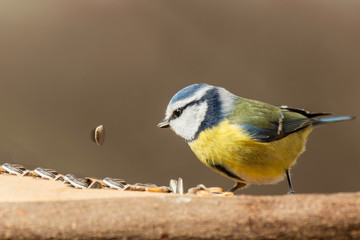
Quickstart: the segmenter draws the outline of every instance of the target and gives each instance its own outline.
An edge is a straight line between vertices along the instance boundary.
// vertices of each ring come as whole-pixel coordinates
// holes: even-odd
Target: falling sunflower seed
[[[105,136],[105,130],[103,125],[100,125],[94,129],[92,133],[92,139],[96,144],[100,146],[101,145],[103,145]]]

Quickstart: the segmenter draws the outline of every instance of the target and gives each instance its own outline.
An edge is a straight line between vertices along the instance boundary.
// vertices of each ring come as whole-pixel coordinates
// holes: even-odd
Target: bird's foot
[[[290,188],[287,194],[290,195],[296,194],[295,193],[295,192],[293,188]]]

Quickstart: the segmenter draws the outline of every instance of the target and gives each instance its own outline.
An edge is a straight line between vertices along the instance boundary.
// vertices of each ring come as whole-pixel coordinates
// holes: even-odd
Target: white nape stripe
[[[168,107],[166,111],[166,119],[169,119],[171,116],[173,112],[173,111],[186,105],[194,101],[200,100],[207,92],[209,90],[214,88],[214,86],[207,85],[202,88],[201,88],[192,95],[187,98],[183,99],[168,105]]]
[[[222,113],[225,117],[226,116],[233,110],[235,102],[236,96],[225,89],[220,87],[218,88],[220,100],[222,105]]]

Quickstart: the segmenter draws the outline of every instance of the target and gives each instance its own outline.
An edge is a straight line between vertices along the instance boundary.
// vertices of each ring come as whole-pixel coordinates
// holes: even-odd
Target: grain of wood
[[[360,239],[360,192],[352,193],[270,196],[252,196],[242,195],[231,197],[206,197],[156,193],[134,192],[124,192],[113,190],[77,190],[66,187],[59,183],[22,177],[0,176],[0,238],[53,239],[112,239],[116,238],[125,239],[307,239]]]

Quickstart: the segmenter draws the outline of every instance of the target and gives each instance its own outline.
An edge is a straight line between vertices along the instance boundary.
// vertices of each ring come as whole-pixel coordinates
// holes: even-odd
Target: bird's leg
[[[235,191],[240,189],[246,186],[246,183],[242,182],[236,182],[234,186],[229,190],[227,191],[231,192],[235,192]]]
[[[295,194],[295,193],[292,183],[289,170],[287,168],[286,173],[288,182],[289,188],[288,194]]]

